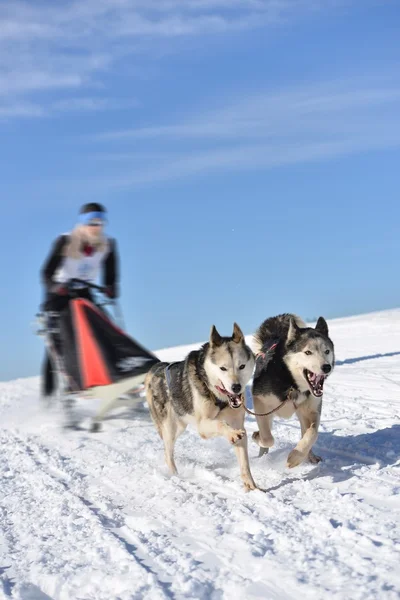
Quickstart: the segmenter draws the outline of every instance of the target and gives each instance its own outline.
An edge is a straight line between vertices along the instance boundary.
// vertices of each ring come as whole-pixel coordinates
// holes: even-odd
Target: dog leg
[[[312,451],[312,447],[316,441],[318,436],[318,430],[320,419],[320,413],[308,411],[306,408],[298,407],[297,414],[301,425],[302,437],[295,449],[290,452],[287,462],[287,467],[292,468],[297,466],[303,462],[308,457],[312,463],[316,463],[320,461],[320,457],[315,456]]]
[[[272,415],[270,416],[256,417],[259,430],[253,433],[252,438],[260,447],[260,448],[267,449],[271,448],[274,444],[274,439],[271,430],[272,423],[273,419]],[[265,408],[265,404],[262,399],[255,396],[253,400],[255,412],[261,413],[266,412]]]
[[[247,434],[246,431],[244,437],[233,447],[238,461],[242,481],[246,491],[257,489],[257,485],[255,483],[251,473],[248,452],[248,443]],[[245,415],[243,411],[242,414],[232,413],[225,416],[223,410],[219,416],[225,417],[227,423],[235,429],[240,430],[244,429],[244,423]]]
[[[164,444],[164,450],[166,463],[171,474],[177,474],[177,470],[174,458],[174,448],[176,440],[186,427],[186,426],[179,421],[176,417],[171,406],[170,405],[167,417],[161,426],[161,434]]]
[[[239,465],[242,482],[246,491],[257,489],[250,470],[247,445],[247,435],[244,426],[244,415],[240,420],[236,419],[229,422],[223,420],[224,414],[221,412],[216,419],[211,419],[203,418],[198,423],[198,430],[201,437],[206,438],[221,436],[234,446],[235,452]]]
[[[311,420],[308,416],[304,416],[302,412],[297,415],[300,421],[302,438],[311,424]],[[311,448],[308,453],[308,458],[309,462],[313,464],[317,464],[322,461],[321,457],[314,454]],[[318,433],[319,420],[316,432]],[[315,443],[316,439],[315,441],[312,443]]]
[[[247,433],[234,447],[234,450],[238,461],[240,472],[241,477],[245,490],[250,491],[258,488],[255,483],[251,473],[248,454],[248,448]]]
[[[241,478],[245,489],[247,491],[258,489],[256,484],[251,474],[248,453],[247,434],[234,446],[234,450],[239,464]]]
[[[237,443],[246,436],[246,432],[243,428],[237,429],[232,428],[229,424],[222,420],[206,418],[202,418],[198,420],[197,427],[199,434],[203,439],[207,439],[219,436],[224,437],[227,441],[233,445]]]

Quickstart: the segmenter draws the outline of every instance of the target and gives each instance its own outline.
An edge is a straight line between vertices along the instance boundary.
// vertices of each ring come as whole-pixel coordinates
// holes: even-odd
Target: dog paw
[[[257,431],[252,434],[252,438],[255,443],[262,448],[264,448],[268,450],[270,448],[274,445],[274,438],[271,436],[270,438],[261,440],[260,433],[261,432]]]
[[[244,429],[240,430],[232,430],[228,437],[230,443],[233,445],[241,441],[246,435],[246,431]]]
[[[306,456],[305,454],[298,451],[299,450],[293,449],[290,453],[288,457],[286,466],[289,468],[293,468],[299,465],[305,460]]]
[[[243,480],[243,483],[244,489],[246,493],[250,491],[259,489],[253,480],[247,478]]]
[[[317,464],[322,461],[322,458],[320,456],[316,455],[311,451],[310,451],[308,455],[308,458],[309,462],[313,464]]]

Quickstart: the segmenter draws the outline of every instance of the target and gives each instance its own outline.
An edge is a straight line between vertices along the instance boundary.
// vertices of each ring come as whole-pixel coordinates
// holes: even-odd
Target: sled
[[[160,360],[126,333],[106,309],[111,304],[117,313],[118,306],[115,300],[98,299],[98,295],[104,295],[104,287],[74,279],[68,285],[71,298],[67,307],[59,312],[44,310],[37,315],[39,326],[37,334],[44,338],[48,356],[51,362],[52,376],[56,378],[58,385],[56,389],[68,416],[68,426],[73,427],[77,424],[72,412],[72,408],[77,398],[89,398],[101,400],[98,411],[93,418],[91,428],[92,432],[98,430],[105,415],[118,405],[119,400],[135,404],[144,400],[144,380],[149,369]],[[83,284],[97,295],[93,301],[80,297],[76,286]],[[119,311],[119,322],[122,318]]]

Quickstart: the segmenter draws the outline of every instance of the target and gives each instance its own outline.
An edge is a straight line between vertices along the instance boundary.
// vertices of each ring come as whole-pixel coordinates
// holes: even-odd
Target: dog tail
[[[154,404],[153,392],[153,388],[152,384],[154,377],[154,370],[152,367],[147,373],[144,382],[146,397],[146,401],[147,401],[152,419],[158,433],[161,439],[163,439],[162,430],[159,421],[159,416],[157,412],[156,408]]]

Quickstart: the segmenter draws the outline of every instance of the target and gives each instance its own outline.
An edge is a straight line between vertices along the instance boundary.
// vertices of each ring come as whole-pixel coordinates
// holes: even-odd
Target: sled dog
[[[273,446],[274,440],[271,431],[273,416],[277,415],[284,418],[290,418],[295,412],[300,422],[302,438],[297,445],[290,453],[287,460],[287,466],[292,469],[307,459],[314,464],[322,459],[313,453],[312,448],[317,439],[321,413],[324,382],[333,371],[335,363],[334,346],[329,336],[328,325],[323,317],[319,318],[315,328],[308,327],[301,318],[293,314],[283,314],[265,320],[253,336],[253,348],[257,357],[257,366],[252,388],[255,413],[266,413],[283,403],[281,407],[273,415],[256,417],[259,430],[253,434],[253,439],[260,447],[260,456]],[[265,349],[270,345],[272,340],[277,343],[272,359],[263,367],[262,363]]]
[[[177,473],[174,457],[174,445],[177,438],[189,424],[194,425],[203,439],[219,436],[224,437],[234,448],[239,464],[242,481],[246,490],[252,490],[256,488],[250,469],[247,447],[247,436],[244,427],[245,413],[242,402],[242,395],[254,369],[254,355],[245,342],[244,335],[239,327],[235,322],[232,337],[222,337],[214,325],[211,329],[209,341],[198,350],[190,352],[184,361],[173,363],[159,363],[151,368],[145,379],[146,396],[152,418],[158,432],[164,443],[165,459],[171,473]]]

